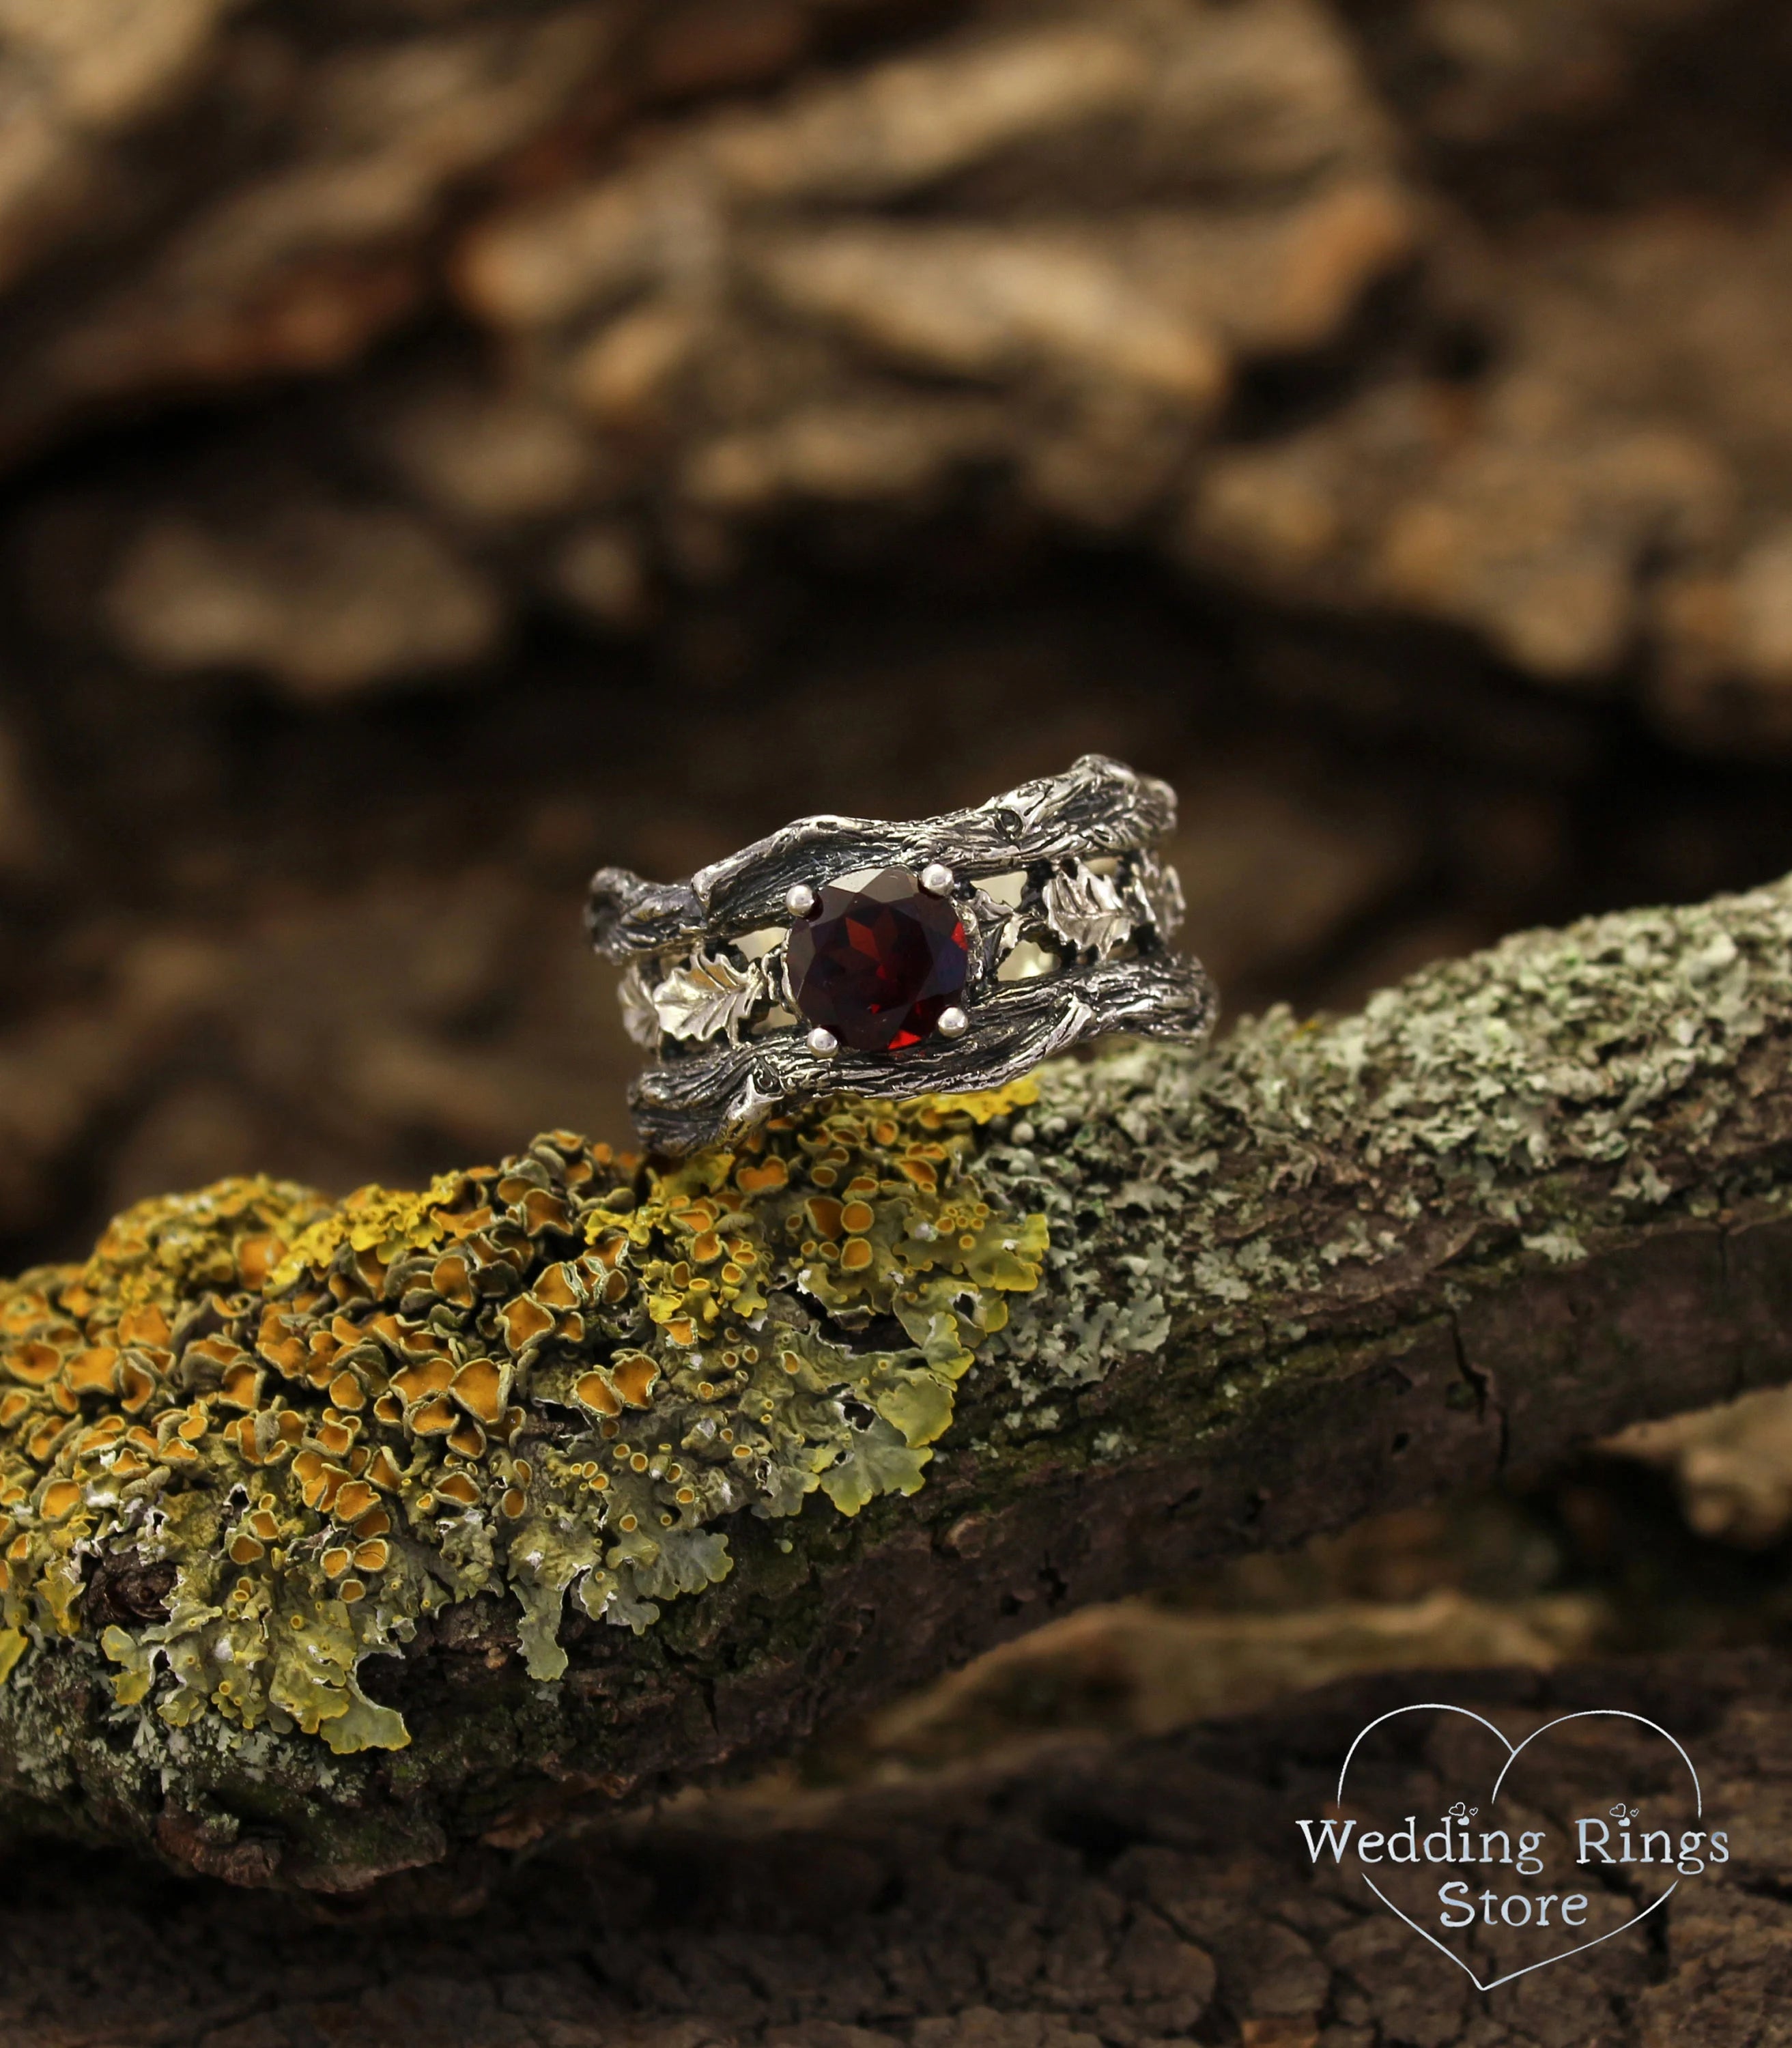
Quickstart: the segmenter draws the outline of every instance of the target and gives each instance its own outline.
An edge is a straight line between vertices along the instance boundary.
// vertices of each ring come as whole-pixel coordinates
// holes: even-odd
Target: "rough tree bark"
[[[1348,1020],[1309,1024],[1273,1012],[1201,1057],[1129,1048],[1044,1072],[1037,1106],[991,1129],[975,1171],[991,1199],[1045,1214],[1053,1238],[1048,1277],[963,1383],[957,1416],[919,1491],[845,1519],[816,1496],[789,1521],[734,1517],[735,1570],[643,1633],[575,1624],[565,1677],[542,1684],[514,1661],[515,1616],[484,1598],[425,1623],[404,1659],[367,1667],[413,1732],[408,1750],[334,1758],[313,1738],[284,1737],[258,1797],[203,1755],[136,1781],[116,1776],[98,1705],[60,1700],[59,1755],[25,1755],[15,1723],[6,1759],[14,1824],[151,1839],[167,1856],[239,1882],[345,1890],[468,1848],[522,1848],[573,1816],[762,1762],[828,1717],[867,1706],[1067,1607],[1179,1573],[1236,1548],[1284,1543],[1453,1484],[1553,1458],[1595,1433],[1792,1377],[1792,882],[1690,910],[1630,913],[1512,939],[1484,956],[1429,969]],[[52,1656],[13,1680],[55,1686]]]
[[[1053,0],[269,1],[68,3],[0,28],[0,464],[10,494],[0,553],[0,1225],[17,1264],[143,1193],[259,1164],[326,1185],[405,1180],[441,1158],[484,1157],[620,1085],[628,1051],[563,923],[565,895],[599,859],[683,873],[789,815],[774,784],[888,816],[948,806],[1098,743],[1209,793],[1179,858],[1204,950],[1249,936],[1227,984],[1310,995],[1410,964],[1592,903],[1689,899],[1792,867],[1775,788],[1629,752],[1636,708],[1749,761],[1792,733],[1792,431],[1785,10],[1759,0],[1490,0],[1464,14],[1452,0]],[[704,740],[666,790],[647,665]],[[1352,774],[1324,739],[1333,716],[1375,738]],[[263,801],[267,715],[281,735],[280,803]],[[340,804],[343,746],[378,801]],[[448,747],[478,766],[476,795],[445,772]],[[561,318],[529,277],[584,299]],[[630,263],[689,258],[638,286]],[[409,694],[450,669],[473,688]]]
[[[1783,19],[1758,0],[1488,0],[1472,33],[1436,0],[553,0],[348,10],[179,0],[127,31],[92,1],[0,34],[0,83],[17,111],[0,149],[0,468],[103,421],[308,377],[313,400],[22,508],[21,565],[2,572],[52,646],[136,677],[246,669],[313,700],[493,660],[509,630],[545,606],[612,633],[651,631],[665,595],[737,582],[762,526],[919,518],[999,486],[1012,515],[1189,564],[1211,588],[1405,628],[1442,621],[1535,680],[1600,693],[1627,677],[1665,727],[1739,750],[1786,745],[1792,439],[1780,373],[1789,324]]]
[[[1620,1706],[1660,1720],[1696,1754],[1710,1813],[1730,1826],[1732,1859],[1684,1887],[1645,1930],[1483,1995],[1367,1897],[1355,1875],[1308,1863],[1294,1820],[1321,1809],[1349,1740],[1368,1719],[1412,1701],[1413,1674],[1359,1681],[1228,1722],[1103,1751],[1079,1747],[926,1782],[688,1807],[646,1822],[611,1825],[512,1872],[463,1871],[451,1890],[413,1879],[374,1910],[161,1881],[125,1859],[37,1855],[0,1868],[10,1900],[0,1933],[0,2024],[10,2048],[372,2048],[413,2038],[479,2048],[1134,2048],[1197,2040],[1258,2048],[1530,2048],[1550,2042],[1621,2048],[1751,2048],[1773,2040],[1792,1984],[1784,1854],[1792,1787],[1781,1730],[1792,1686],[1784,1657],[1734,1654],[1556,1672],[1456,1674],[1442,1693],[1516,1734],[1564,1712]],[[1556,1826],[1635,1763],[1604,1721],[1538,1786],[1538,1810]],[[1462,1785],[1449,1744],[1418,1744],[1382,1788],[1390,1811],[1436,1813]],[[1515,1963],[1499,1934],[1477,1937],[1477,1960]],[[1599,1895],[1602,1925],[1631,1909],[1618,1888]]]

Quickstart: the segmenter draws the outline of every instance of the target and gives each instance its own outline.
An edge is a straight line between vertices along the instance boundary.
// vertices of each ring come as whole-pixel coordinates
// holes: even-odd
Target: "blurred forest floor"
[[[1425,960],[1586,910],[1747,886],[1792,865],[1792,15],[1769,0],[69,0],[0,21],[0,1253],[7,1268],[77,1252],[118,1206],[233,1171],[402,1183],[568,1123],[619,1135],[632,1053],[578,926],[583,879],[601,860],[673,877],[809,809],[918,816],[1104,749],[1177,783],[1189,937],[1239,1011],[1346,1006]],[[1449,1505],[1191,1590],[1179,1609],[1084,1618],[803,1767],[850,1777],[1081,1725],[1142,1737],[1383,1662],[1540,1662],[1604,1650],[1712,1651],[1782,1631],[1792,1589],[1792,1431],[1773,1405],[1650,1436],[1509,1498]]]

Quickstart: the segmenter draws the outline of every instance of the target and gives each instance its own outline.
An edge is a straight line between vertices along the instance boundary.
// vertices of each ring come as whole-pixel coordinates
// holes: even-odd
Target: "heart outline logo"
[[[1425,1712],[1456,1713],[1476,1722],[1494,1736],[1508,1753],[1489,1794],[1489,1808],[1496,1802],[1508,1773],[1526,1748],[1550,1731],[1575,1721],[1592,1718],[1624,1719],[1648,1729],[1665,1739],[1684,1762],[1693,1786],[1696,1818],[1703,1817],[1702,1790],[1695,1767],[1683,1746],[1666,1730],[1646,1716],[1619,1709],[1586,1709],[1561,1716],[1541,1726],[1515,1745],[1495,1724],[1472,1710],[1441,1702],[1418,1702],[1386,1712],[1365,1725],[1354,1739],[1340,1767],[1334,1802],[1341,1806],[1350,1763],[1361,1744],[1375,1729],[1406,1714]],[[1402,1921],[1468,1975],[1478,1990],[1484,1992],[1584,1952],[1635,1927],[1669,1899],[1678,1887],[1679,1878],[1629,1920],[1585,1942],[1483,1983],[1471,1966],[1396,1904],[1360,1868],[1359,1873],[1372,1894]]]

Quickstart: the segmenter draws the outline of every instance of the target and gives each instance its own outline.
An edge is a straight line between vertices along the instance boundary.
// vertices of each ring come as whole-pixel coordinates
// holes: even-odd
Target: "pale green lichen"
[[[1242,1022],[1204,1058],[1146,1045],[1041,1070],[1038,1103],[988,1148],[978,1171],[992,1199],[1047,1216],[1049,1285],[1021,1307],[996,1352],[1015,1398],[1004,1421],[1014,1430],[1036,1430],[1066,1392],[1104,1379],[1123,1356],[1161,1348],[1174,1325],[1252,1344],[1265,1359],[1303,1340],[1309,1309],[1447,1217],[1463,1248],[1502,1237],[1546,1264],[1584,1258],[1594,1227],[1622,1227],[1675,1202],[1709,1213],[1718,1195],[1688,1181],[1710,1173],[1720,1125],[1747,1105],[1746,1051],[1792,1014],[1792,882],[1695,906],[1627,912],[1512,937],[1477,956],[1433,965],[1342,1020],[1301,1020],[1284,1007]]]
[[[991,1204],[969,1172],[982,1127],[1032,1096],[1028,1084],[1002,1094],[882,1104],[844,1100],[769,1124],[740,1147],[673,1163],[638,1160],[555,1131],[498,1166],[442,1176],[420,1194],[366,1189],[338,1205],[292,1185],[248,1179],[141,1205],[117,1220],[86,1266],[41,1269],[0,1289],[2,1671],[65,1639],[95,1639],[111,1666],[114,1709],[184,1730],[210,1716],[239,1728],[318,1734],[339,1754],[405,1743],[403,1720],[364,1693],[355,1675],[365,1658],[402,1649],[421,1618],[491,1590],[514,1596],[529,1672],[546,1681],[566,1668],[558,1631],[569,1594],[589,1616],[643,1630],[667,1600],[700,1592],[728,1573],[731,1516],[793,1516],[817,1491],[847,1516],[881,1495],[917,1489],[976,1348],[1040,1278],[1045,1220]]]

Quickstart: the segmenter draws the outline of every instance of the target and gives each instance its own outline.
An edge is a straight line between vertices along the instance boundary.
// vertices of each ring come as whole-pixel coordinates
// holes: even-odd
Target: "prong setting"
[[[650,1061],[630,1092],[638,1128],[650,1143],[677,1154],[733,1139],[770,1112],[847,1089],[876,1099],[998,1087],[1071,1044],[1111,1030],[1192,1045],[1211,1029],[1215,992],[1199,963],[1169,950],[1181,904],[1158,850],[1174,826],[1174,794],[1162,782],[1092,754],[980,805],[914,823],[809,816],[679,884],[654,884],[619,868],[592,877],[585,921],[595,949],[635,972],[654,999]],[[1031,978],[1002,978],[1003,963],[1029,943],[1044,955]],[[730,975],[760,972],[751,1002],[735,1005]]]

